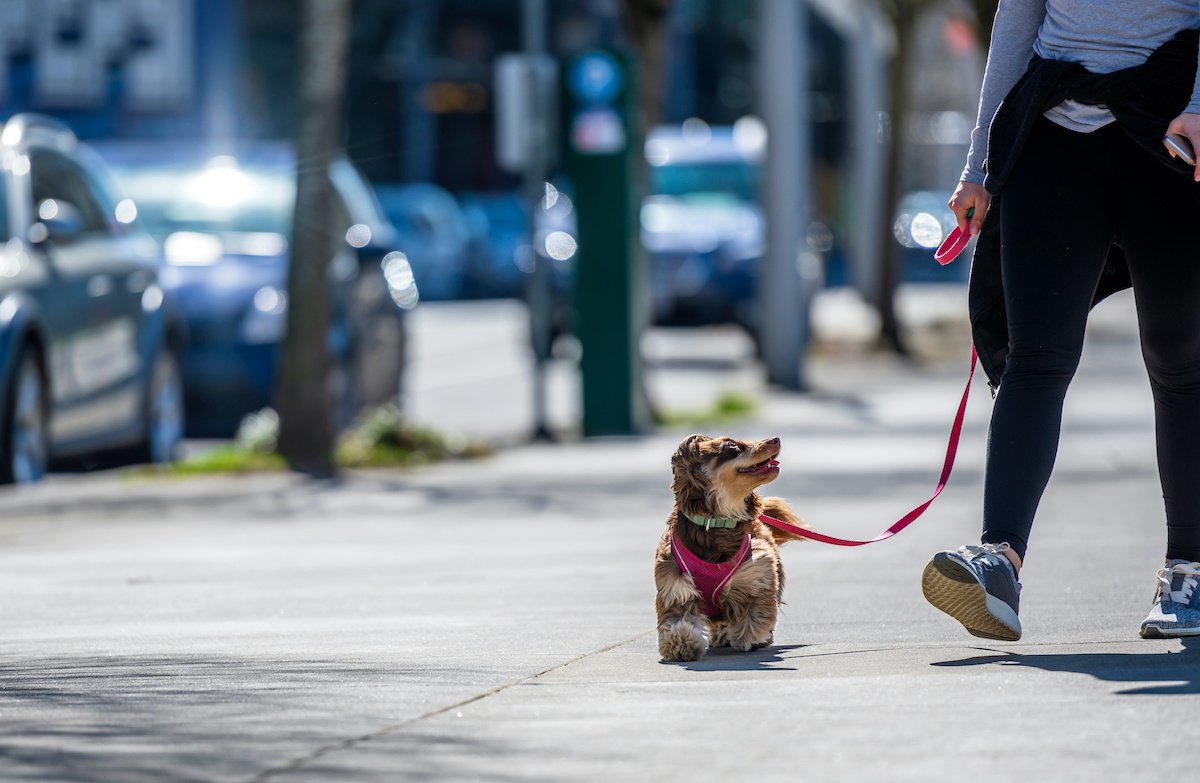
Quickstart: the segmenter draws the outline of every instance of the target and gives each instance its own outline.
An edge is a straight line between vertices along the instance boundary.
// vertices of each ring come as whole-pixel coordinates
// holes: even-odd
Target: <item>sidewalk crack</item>
[[[250,779],[247,783],[262,783],[301,769],[311,763],[333,753],[354,749],[359,746],[388,736],[420,722],[436,717],[499,694],[511,688],[532,682],[546,675],[587,659],[613,650],[642,639],[654,631],[647,631],[578,656],[530,675],[495,687],[474,696],[380,728],[368,733],[331,743],[281,765],[267,769]]]

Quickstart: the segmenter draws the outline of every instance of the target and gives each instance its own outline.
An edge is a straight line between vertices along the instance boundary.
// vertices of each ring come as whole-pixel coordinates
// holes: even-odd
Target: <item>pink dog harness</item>
[[[672,553],[677,564],[683,572],[691,577],[704,602],[704,614],[711,618],[719,618],[723,613],[717,603],[720,593],[727,585],[735,573],[751,555],[751,539],[748,533],[744,538],[740,548],[733,558],[722,563],[713,563],[703,560],[687,549],[677,536],[672,538]]]

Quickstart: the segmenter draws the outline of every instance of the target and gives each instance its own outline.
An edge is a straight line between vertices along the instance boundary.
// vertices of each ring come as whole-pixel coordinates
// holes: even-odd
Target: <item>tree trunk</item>
[[[622,0],[630,23],[631,34],[639,55],[640,123],[642,136],[661,121],[665,72],[665,45],[666,19],[673,0]]]
[[[290,250],[287,328],[276,392],[276,407],[280,420],[277,450],[295,471],[325,478],[336,473],[333,457],[335,439],[328,336],[330,325],[328,266],[340,236],[327,217],[331,213],[332,185],[327,171],[340,144],[351,0],[302,0],[297,147],[297,185]]]
[[[897,41],[897,51],[888,73],[888,130],[883,192],[886,200],[885,212],[881,227],[884,233],[882,265],[876,303],[880,318],[880,345],[901,355],[909,355],[895,307],[895,299],[901,276],[902,248],[893,236],[893,223],[896,208],[902,198],[904,166],[908,139],[906,132],[910,107],[911,49],[914,43],[917,19],[915,14],[896,13],[892,19]]]

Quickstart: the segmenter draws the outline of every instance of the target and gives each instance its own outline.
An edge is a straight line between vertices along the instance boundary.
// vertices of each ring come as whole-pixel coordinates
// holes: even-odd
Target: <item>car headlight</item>
[[[170,234],[163,244],[164,255],[168,263],[186,266],[201,266],[215,264],[220,260],[224,252],[223,244],[219,238],[210,234],[183,231]]]

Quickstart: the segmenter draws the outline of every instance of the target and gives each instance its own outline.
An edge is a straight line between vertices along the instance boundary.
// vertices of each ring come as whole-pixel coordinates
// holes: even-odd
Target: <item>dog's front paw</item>
[[[750,650],[759,650],[771,646],[773,643],[773,631],[766,639],[752,644]]]
[[[739,651],[746,652],[757,650],[770,646],[773,642],[773,630],[764,638],[754,638],[750,636],[730,640],[730,646]]]
[[[658,632],[659,653],[663,659],[669,661],[695,661],[704,655],[709,645],[709,637],[706,629],[686,618],[682,618],[669,624]]]

